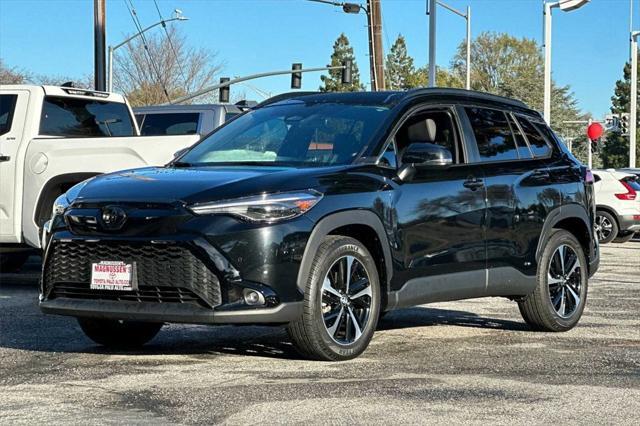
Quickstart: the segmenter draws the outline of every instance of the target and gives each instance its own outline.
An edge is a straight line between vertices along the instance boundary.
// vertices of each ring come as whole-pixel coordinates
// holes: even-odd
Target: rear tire
[[[525,321],[535,329],[556,332],[569,330],[577,324],[583,312],[586,302],[588,286],[588,264],[581,245],[577,239],[570,233],[564,230],[555,230],[545,245],[538,265],[537,280],[537,285],[534,292],[518,303],[520,311]]]
[[[163,323],[153,323],[129,321],[86,318],[77,318],[81,328],[87,337],[101,345],[112,348],[137,348],[142,346],[154,338],[163,326]]]
[[[332,361],[348,360],[359,356],[367,347],[374,333],[378,320],[381,296],[379,280],[375,262],[365,246],[353,238],[341,236],[327,236],[315,255],[305,290],[303,314],[296,320],[290,323],[286,329],[295,347],[301,355],[310,359]]]
[[[598,210],[596,213],[595,226],[597,236],[600,244],[606,244],[611,242],[617,235],[619,230],[617,222],[614,216],[606,211],[602,210]]]
[[[630,241],[634,236],[634,232],[628,231],[624,232],[619,232],[615,239],[612,241],[615,243],[626,243]]]
[[[0,254],[0,272],[5,273],[13,273],[18,271],[26,262],[30,255],[28,251],[21,252],[5,253]]]

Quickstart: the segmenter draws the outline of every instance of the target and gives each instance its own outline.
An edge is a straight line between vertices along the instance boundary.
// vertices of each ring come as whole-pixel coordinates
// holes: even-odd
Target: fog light
[[[258,305],[265,305],[265,299],[263,295],[259,292],[255,290],[249,289],[244,289],[243,292],[244,299],[246,304],[253,306]]]

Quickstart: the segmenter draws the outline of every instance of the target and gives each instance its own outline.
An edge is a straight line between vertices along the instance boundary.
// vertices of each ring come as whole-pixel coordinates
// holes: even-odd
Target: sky
[[[164,18],[169,17],[174,9],[180,9],[189,20],[177,23],[193,47],[204,47],[217,53],[216,60],[224,66],[219,76],[239,76],[266,71],[290,69],[292,62],[301,62],[306,68],[329,64],[333,43],[341,32],[345,33],[353,46],[363,82],[369,82],[366,15],[345,14],[337,7],[300,0],[157,0]],[[597,119],[608,113],[616,80],[622,78],[622,69],[629,56],[629,0],[593,0],[584,7],[569,13],[553,9],[552,77],[561,85],[570,85],[583,112],[591,112]],[[80,77],[91,74],[93,67],[93,0],[0,0],[0,56],[6,64],[38,74]],[[542,44],[542,0],[446,0],[447,4],[462,10],[469,4],[472,9],[472,37],[484,31],[505,32],[517,37],[533,38]],[[382,0],[383,42],[386,53],[399,33],[406,37],[409,52],[418,66],[426,65],[428,54],[428,19],[424,0]],[[437,16],[437,65],[448,67],[459,44],[465,37],[465,20],[440,7]],[[135,29],[124,0],[107,0],[107,44],[117,44]],[[276,94],[289,91],[289,76],[277,76],[251,82],[263,93],[254,92],[250,87],[232,87],[232,91],[243,91],[249,99],[262,100],[266,93]],[[159,18],[152,0],[132,0],[143,26],[157,22]],[[320,74],[303,74],[302,90],[318,90]],[[640,29],[640,0],[634,1],[636,27]]]

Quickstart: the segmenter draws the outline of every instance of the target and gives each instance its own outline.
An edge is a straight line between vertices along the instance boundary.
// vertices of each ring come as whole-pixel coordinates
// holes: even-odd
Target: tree
[[[353,51],[348,39],[343,32],[335,42],[333,46],[333,52],[331,56],[331,62],[329,66],[334,67],[341,66],[344,60],[352,60],[352,83],[347,85],[342,84],[342,71],[339,69],[328,71],[328,75],[323,75],[320,77],[323,84],[319,89],[322,92],[336,92],[359,91],[364,90],[364,86],[360,82],[360,77],[358,68]]]
[[[386,68],[385,73],[387,90],[405,90],[414,87],[415,81],[415,75],[416,71],[413,58],[408,55],[406,43],[405,39],[402,35],[398,35],[398,37],[391,48],[386,60]]]
[[[629,136],[623,136],[619,130],[609,132],[606,136],[604,146],[602,150],[603,160],[603,167],[610,168],[628,167],[629,163]],[[623,78],[617,81],[614,90],[614,94],[611,99],[612,101],[611,112],[615,114],[627,113],[630,109],[630,95],[631,87],[630,83],[631,75],[631,67],[629,63],[626,63],[623,69]],[[640,158],[640,147],[639,138],[636,136],[636,158]],[[639,120],[636,124],[640,124]]]
[[[536,110],[543,110],[543,91],[544,85],[543,78],[544,60],[540,49],[536,41],[528,38],[517,38],[503,33],[483,32],[472,42],[471,51],[471,83],[472,89],[519,99]],[[561,133],[567,128],[563,121],[575,120],[583,118],[578,108],[576,99],[568,86],[559,86],[552,81],[552,127]],[[462,81],[466,72],[466,46],[463,41],[458,47],[458,51],[452,62],[453,73]]]
[[[114,90],[124,93],[133,106],[151,105],[164,103],[177,98],[215,84],[215,75],[221,70],[221,65],[215,62],[216,54],[208,50],[191,48],[187,45],[185,37],[174,27],[170,26],[168,30],[168,36],[158,35],[145,35],[147,49],[142,38],[138,37],[128,44],[124,52],[115,54],[113,84]]]
[[[27,73],[14,67],[12,68],[7,67],[2,59],[0,57],[0,84],[23,84],[27,83],[30,79],[30,75]]]

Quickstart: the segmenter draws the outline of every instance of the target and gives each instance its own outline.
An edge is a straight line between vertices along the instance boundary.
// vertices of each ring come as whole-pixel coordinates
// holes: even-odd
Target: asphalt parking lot
[[[108,352],[85,338],[73,318],[42,315],[37,308],[38,262],[33,258],[22,273],[0,276],[0,423],[155,423],[195,424],[200,423],[467,423],[536,424],[553,422],[637,424],[640,410],[640,241],[622,245],[612,244],[603,247],[601,269],[591,281],[585,314],[576,330],[560,334],[531,332],[521,319],[516,304],[502,299],[484,299],[431,305],[394,312],[385,317],[369,349],[358,359],[342,363],[300,361],[280,328],[167,325],[149,345],[139,352]]]

